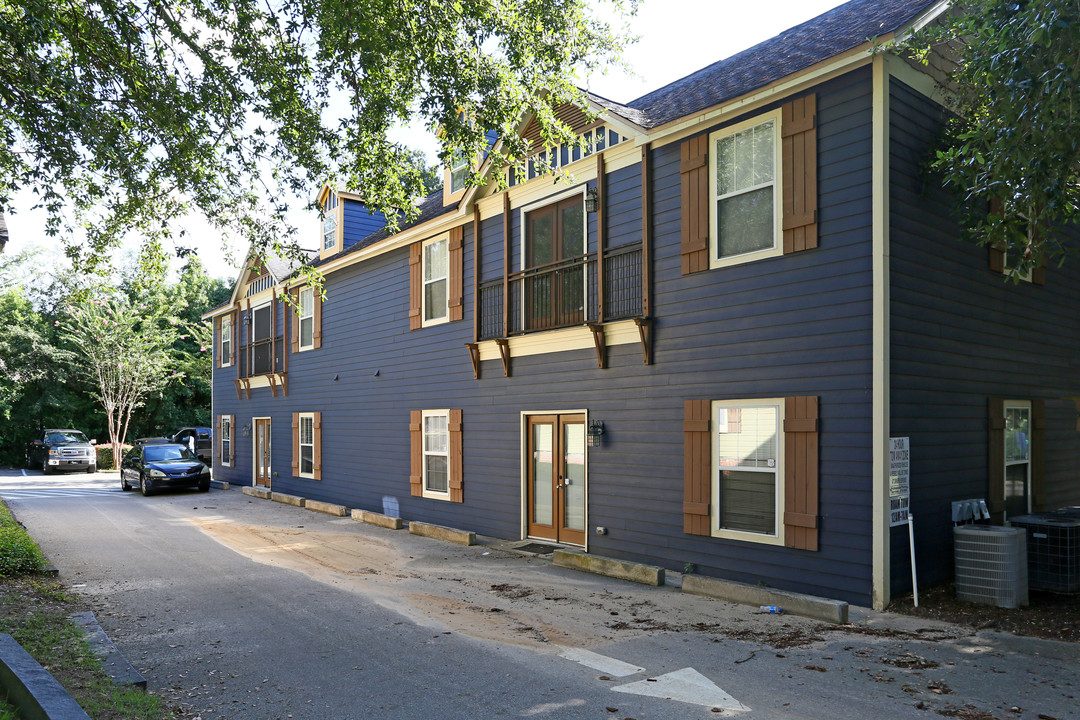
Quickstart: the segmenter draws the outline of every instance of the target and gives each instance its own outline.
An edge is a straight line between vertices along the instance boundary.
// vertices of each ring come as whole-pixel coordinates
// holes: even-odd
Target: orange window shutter
[[[450,409],[448,420],[450,473],[449,471],[449,489],[451,502],[463,503],[463,446],[462,423],[462,409]]]
[[[324,300],[322,292],[313,292],[313,348],[317,349],[321,347],[321,328],[323,304]]]
[[[222,341],[222,328],[221,317],[214,317],[213,334],[215,339],[216,337],[217,347],[214,352],[215,358],[215,367],[218,368],[222,367],[223,358],[221,357]]]
[[[709,400],[686,400],[684,407],[684,532],[688,534],[703,535],[711,535],[711,516],[710,511],[711,489],[711,451],[710,422],[711,404]]]
[[[422,411],[411,411],[410,416],[410,488],[412,496],[422,496],[422,444],[423,440],[422,433]]]
[[[300,440],[299,413],[295,411],[292,415],[292,454],[291,467],[293,476],[299,476]]]
[[[710,202],[707,154],[708,138],[706,134],[690,138],[682,143],[680,169],[681,181],[681,263],[683,275],[708,269],[709,261]]]
[[[409,296],[410,300],[408,316],[410,330],[415,330],[420,328],[422,324],[421,311],[423,285],[421,271],[421,265],[422,247],[421,243],[415,243],[409,247],[409,273],[410,289]]]
[[[988,401],[988,481],[989,485],[987,494],[988,508],[992,515],[991,522],[1002,524],[1004,517],[1005,497],[1005,420],[1004,399],[991,397]]]
[[[449,321],[463,320],[463,293],[464,253],[464,228],[460,226],[450,230],[448,251],[449,271],[448,303],[449,313]]]
[[[785,510],[783,519],[785,528],[785,545],[790,548],[817,551],[819,515],[818,500],[819,472],[819,423],[818,400],[816,396],[804,397],[790,397],[785,399],[784,439],[785,445]]]
[[[313,477],[317,480],[321,480],[321,412],[315,412],[313,415]]]
[[[294,354],[299,352],[299,297],[300,289],[296,288],[289,291],[289,297],[291,305],[292,321],[290,332],[290,336],[291,350]]]
[[[809,94],[787,103],[782,107],[781,146],[783,226],[783,250],[785,254],[816,248],[818,243],[817,211],[818,207],[817,184],[816,105],[816,94]]]
[[[1033,399],[1031,403],[1030,464],[1031,487],[1030,488],[1033,512],[1045,510],[1046,499],[1045,494],[1045,438],[1047,426],[1046,404],[1044,399]]]

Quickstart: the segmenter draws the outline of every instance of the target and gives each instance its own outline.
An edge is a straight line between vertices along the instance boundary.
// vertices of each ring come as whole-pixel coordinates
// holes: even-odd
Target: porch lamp
[[[594,213],[598,211],[599,207],[599,194],[596,187],[592,187],[587,190],[585,197],[585,208],[588,213]]]
[[[601,440],[605,432],[604,423],[599,420],[594,420],[590,422],[587,433],[588,441],[588,445],[591,447],[597,447],[601,445]]]

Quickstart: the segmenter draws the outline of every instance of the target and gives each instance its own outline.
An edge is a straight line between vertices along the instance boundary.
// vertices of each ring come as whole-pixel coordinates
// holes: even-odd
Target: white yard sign
[[[908,520],[910,499],[910,453],[908,436],[898,438],[890,438],[890,526],[897,526],[907,524]]]

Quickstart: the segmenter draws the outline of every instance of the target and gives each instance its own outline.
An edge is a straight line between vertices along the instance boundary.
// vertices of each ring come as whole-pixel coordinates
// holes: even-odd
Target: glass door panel
[[[563,432],[563,462],[564,466],[563,481],[563,508],[562,527],[572,531],[585,532],[585,447],[586,441],[585,424],[581,422],[567,422],[562,424]]]
[[[528,426],[528,445],[527,450],[528,472],[527,484],[528,532],[530,536],[556,540],[557,536],[554,520],[556,473],[555,454],[555,442],[557,438],[555,431],[556,418],[548,416],[529,417]]]

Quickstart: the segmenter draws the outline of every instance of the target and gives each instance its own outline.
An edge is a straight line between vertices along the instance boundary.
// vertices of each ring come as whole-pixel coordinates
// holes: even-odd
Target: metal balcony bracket
[[[480,373],[481,369],[479,343],[467,343],[465,344],[468,349],[474,374],[474,379],[480,379]]]
[[[586,323],[592,333],[597,356],[598,368],[602,369],[606,368],[606,351],[604,326],[600,323]]]
[[[635,317],[634,321],[638,329],[643,351],[643,364],[648,365],[652,365],[652,351],[653,337],[652,318],[648,317]]]
[[[510,353],[509,340],[508,338],[495,338],[494,342],[495,342],[499,349],[503,364],[505,377],[511,377],[511,368],[510,361],[511,357]]]

